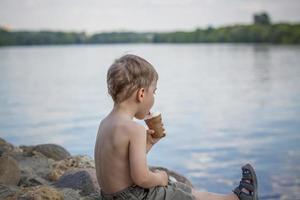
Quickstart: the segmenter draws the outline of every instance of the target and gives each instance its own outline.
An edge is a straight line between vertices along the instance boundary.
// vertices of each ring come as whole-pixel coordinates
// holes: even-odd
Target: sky
[[[241,23],[251,23],[253,14],[258,12],[265,11],[269,14],[273,22],[300,22],[300,0],[0,0],[0,25],[13,30],[49,30],[85,32],[90,33],[109,31],[135,31],[139,32],[156,31],[193,30],[199,27],[204,28],[208,26],[212,26],[216,27]]]

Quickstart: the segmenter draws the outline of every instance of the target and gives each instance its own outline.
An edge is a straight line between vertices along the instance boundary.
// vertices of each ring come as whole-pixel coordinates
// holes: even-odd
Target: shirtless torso
[[[97,175],[98,182],[100,187],[104,193],[111,194],[117,192],[130,186],[134,184],[134,183],[130,175],[129,158],[129,147],[131,132],[135,130],[141,130],[142,125],[138,124],[135,122],[129,119],[121,117],[122,116],[108,115],[101,123],[98,132],[96,141],[95,150],[95,159]],[[146,129],[145,132],[146,135]]]

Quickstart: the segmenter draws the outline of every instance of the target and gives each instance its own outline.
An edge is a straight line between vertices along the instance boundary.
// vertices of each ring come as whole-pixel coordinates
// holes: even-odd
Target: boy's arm
[[[156,143],[151,140],[152,138],[151,134],[152,134],[155,132],[152,130],[147,130],[147,134],[145,135],[147,135],[146,146],[146,153],[148,153],[152,147],[152,146]]]
[[[130,174],[132,179],[135,184],[141,186],[139,187],[148,188],[156,186],[166,186],[168,181],[168,175],[163,171],[159,171],[151,172],[147,164],[146,152],[145,150],[147,146],[147,138],[144,127],[139,125],[137,125],[131,129],[130,135],[129,152]]]
[[[155,132],[154,130],[148,129],[147,132],[146,136],[147,135],[146,149],[146,153],[148,153],[154,144],[158,142],[161,138],[154,138],[153,135]]]

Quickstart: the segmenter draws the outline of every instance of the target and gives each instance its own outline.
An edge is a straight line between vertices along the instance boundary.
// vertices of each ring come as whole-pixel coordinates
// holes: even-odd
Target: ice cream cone
[[[151,129],[155,131],[155,133],[153,135],[154,138],[158,138],[165,137],[166,133],[165,134],[164,129],[162,125],[162,120],[161,113],[154,113],[156,114],[151,114],[149,117],[144,120],[150,130]]]

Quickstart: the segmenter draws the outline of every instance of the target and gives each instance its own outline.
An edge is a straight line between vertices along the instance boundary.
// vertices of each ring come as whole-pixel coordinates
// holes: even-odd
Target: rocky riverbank
[[[0,199],[15,200],[30,200],[64,200],[62,199],[71,200],[91,200],[100,198],[100,189],[97,182],[95,170],[95,164],[93,159],[87,156],[81,155],[71,155],[64,147],[54,144],[44,144],[32,146],[14,146],[0,137]],[[158,168],[166,171],[170,176],[174,177],[177,181],[193,186],[189,180],[175,172],[161,167],[151,167],[151,169],[156,169]]]

